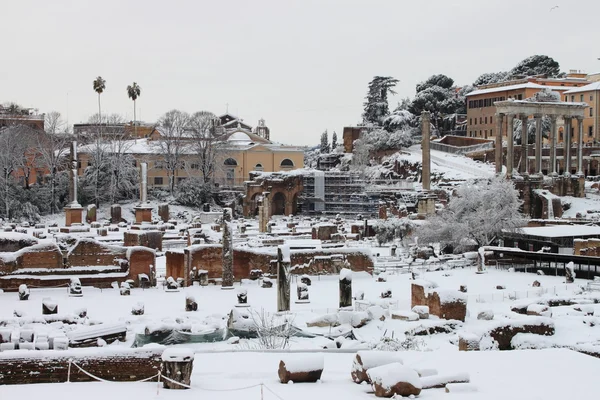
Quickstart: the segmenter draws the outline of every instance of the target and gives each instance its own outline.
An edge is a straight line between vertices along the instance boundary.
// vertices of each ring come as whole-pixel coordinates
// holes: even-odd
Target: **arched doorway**
[[[285,196],[282,192],[278,192],[273,196],[272,201],[272,215],[284,215],[285,213],[285,205],[286,201]]]
[[[250,206],[250,210],[251,216],[257,216],[258,214],[258,195],[259,197],[260,193],[255,193],[251,198]]]
[[[237,166],[238,165],[236,160],[232,158],[229,158],[224,161],[224,166],[226,182],[225,183],[226,185],[233,186],[235,183],[235,170]]]

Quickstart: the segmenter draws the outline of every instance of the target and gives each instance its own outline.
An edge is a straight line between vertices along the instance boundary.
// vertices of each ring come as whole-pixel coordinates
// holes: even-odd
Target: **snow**
[[[410,384],[419,390],[421,387],[421,380],[418,374],[414,369],[407,367],[400,363],[393,363],[369,369],[367,373],[373,384],[377,384],[385,388],[390,388],[400,382],[405,382]]]
[[[600,227],[596,226],[580,225],[553,225],[555,226],[532,227],[527,227],[521,228],[521,233],[532,236],[555,238],[566,237],[600,236]]]
[[[162,361],[175,362],[185,362],[194,360],[194,350],[187,348],[176,347],[174,348],[168,348],[163,352],[162,357]]]
[[[451,383],[446,385],[446,392],[449,393],[463,393],[476,392],[478,391],[476,386],[468,383]]]
[[[600,81],[598,82],[594,82],[584,86],[574,88],[567,91],[562,94],[566,94],[564,95],[579,93],[593,91],[600,91]]]
[[[424,388],[438,386],[446,382],[469,381],[470,377],[468,373],[452,373],[454,374],[430,375],[432,376],[422,377],[421,380],[422,385]]]
[[[525,83],[505,86],[501,86],[490,88],[477,90],[470,92],[465,96],[468,97],[479,95],[499,92],[503,92],[515,90],[526,89],[546,89],[549,87],[529,82]]]
[[[342,268],[340,272],[339,279],[342,280],[352,281],[352,270],[351,270],[347,268]]]
[[[375,351],[358,351],[357,354],[360,358],[362,363],[362,368],[367,369],[367,370],[376,367],[392,363],[398,363],[403,364],[402,358],[397,352]],[[354,362],[353,369],[360,368],[360,365]]]
[[[316,353],[318,354],[301,354],[287,355],[282,357],[281,361],[283,361],[285,365],[286,370],[291,373],[306,372],[322,370],[324,369],[324,355]]]

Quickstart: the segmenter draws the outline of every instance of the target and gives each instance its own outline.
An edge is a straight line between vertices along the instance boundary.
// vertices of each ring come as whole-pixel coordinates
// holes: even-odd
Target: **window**
[[[293,162],[289,159],[285,158],[287,159],[283,159],[280,164],[280,168],[283,170],[289,170],[293,168],[294,166]]]
[[[487,140],[487,135],[488,131],[486,129],[484,132],[484,136]]]
[[[573,94],[571,97],[571,102],[574,102],[575,100],[574,101],[575,97]]]
[[[588,129],[588,136],[591,137],[593,136],[593,126],[589,126]]]
[[[485,124],[487,124],[488,120],[487,115],[485,118]]]
[[[81,161],[77,161],[77,168],[80,169],[82,168],[82,165]]]
[[[590,96],[589,100],[592,101],[593,101],[593,95],[590,95]]]
[[[236,166],[238,165],[236,160],[232,158],[229,158],[224,161],[224,165],[229,166]]]
[[[481,118],[483,117],[479,117],[479,124],[482,124],[483,119]]]
[[[163,185],[163,177],[154,177],[154,185]]]
[[[584,96],[582,93],[580,96],[580,102],[584,102]]]
[[[564,101],[567,102],[568,102],[568,96],[565,96]]]
[[[257,165],[256,163],[254,170],[257,171],[263,171],[264,169],[262,165],[263,164],[258,163]]]
[[[195,170],[199,170],[200,169],[200,165],[197,163],[192,163],[191,165],[191,169]]]
[[[472,118],[470,118],[469,121],[469,125],[472,125]]]
[[[154,164],[154,168],[157,169],[163,169],[163,162],[159,161],[156,161]]]
[[[490,136],[493,136],[493,129],[490,129]]]
[[[589,116],[592,117],[593,115],[593,109],[594,108],[590,107],[589,112]]]
[[[490,116],[490,124],[494,123],[493,122],[493,117]]]

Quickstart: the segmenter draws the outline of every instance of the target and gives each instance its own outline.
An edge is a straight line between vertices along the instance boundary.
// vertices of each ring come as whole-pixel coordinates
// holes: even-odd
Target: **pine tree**
[[[335,150],[337,146],[337,135],[335,131],[334,131],[332,136],[331,149],[332,151],[336,151]]]
[[[369,88],[364,105],[363,122],[380,125],[385,117],[389,115],[388,98],[387,100],[388,93],[395,94],[397,93],[393,89],[399,81],[391,77],[386,77],[376,76],[369,84]]]
[[[321,136],[320,151],[322,153],[329,153],[330,151],[328,139],[328,133],[326,129],[322,134]]]

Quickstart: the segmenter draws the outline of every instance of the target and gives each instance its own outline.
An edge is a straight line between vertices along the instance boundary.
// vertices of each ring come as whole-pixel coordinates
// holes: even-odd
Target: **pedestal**
[[[135,212],[136,222],[136,224],[140,224],[144,222],[152,222],[152,207],[144,206],[139,206],[134,208]]]
[[[68,227],[74,224],[81,224],[82,222],[82,217],[83,207],[79,206],[80,207],[74,206],[69,206],[71,207],[66,207],[64,208],[66,220],[65,225],[66,226]]]

